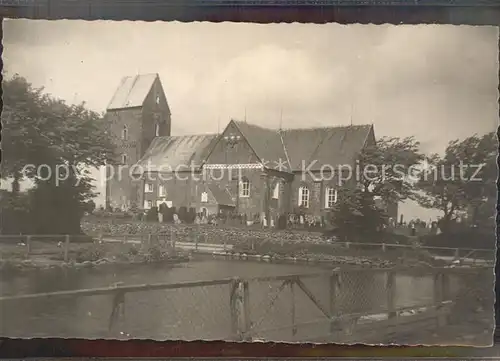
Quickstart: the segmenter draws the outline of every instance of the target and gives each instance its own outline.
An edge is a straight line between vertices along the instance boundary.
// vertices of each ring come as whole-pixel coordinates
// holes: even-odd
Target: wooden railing
[[[63,261],[68,262],[70,244],[85,242],[109,243],[140,244],[149,247],[155,243],[168,244],[172,247],[203,253],[222,252],[231,251],[235,246],[224,242],[217,244],[210,243],[208,248],[206,242],[200,242],[199,237],[194,236],[187,240],[177,240],[174,232],[167,234],[136,234],[114,235],[99,234],[95,237],[84,235],[0,235],[0,244],[15,244],[25,247],[26,258],[32,255],[35,250],[33,244],[39,242],[57,246],[52,252],[61,252]],[[365,243],[343,242],[333,242],[331,246],[347,249],[372,250],[379,251],[383,254],[392,250],[418,250],[427,251],[433,256],[451,262],[455,262],[476,264],[480,263],[490,265],[495,261],[495,251],[491,249],[460,248],[384,243]],[[281,246],[286,248],[286,240],[281,240]],[[252,249],[255,249],[255,241],[252,241]]]
[[[475,270],[460,270],[449,268],[431,268],[413,269],[399,267],[390,269],[352,269],[347,271],[339,269],[333,271],[250,278],[233,278],[204,281],[131,285],[117,284],[107,287],[10,296],[0,297],[0,303],[6,313],[10,303],[67,297],[85,297],[101,295],[112,295],[112,310],[109,320],[109,330],[112,331],[120,316],[124,312],[125,294],[149,291],[159,291],[187,289],[191,290],[202,287],[229,286],[229,306],[230,328],[227,339],[238,340],[270,339],[264,336],[270,332],[280,332],[280,340],[306,341],[302,335],[298,340],[297,332],[302,327],[328,325],[328,332],[321,334],[306,333],[309,340],[320,340],[324,342],[383,342],[388,337],[392,337],[404,328],[407,330],[425,323],[439,329],[447,324],[451,308],[456,301],[457,293],[450,292],[450,275],[471,275]],[[386,305],[381,310],[368,305],[360,312],[342,313],[337,302],[348,290],[355,299],[362,290],[350,289],[344,278],[348,275],[356,275],[356,272],[367,275],[381,273],[385,274],[385,300],[378,300]],[[418,272],[433,277],[433,302],[402,307],[396,307],[396,285],[395,278],[399,272]],[[256,285],[265,286],[267,281],[279,284],[274,295],[268,295],[272,305],[285,289],[289,289],[292,296],[284,299],[291,307],[290,323],[276,322],[269,328],[262,327],[262,321],[274,317],[265,309],[251,304],[250,292]],[[321,314],[321,318],[298,322],[295,317],[304,310],[296,307],[296,291],[300,291]],[[308,279],[328,281],[328,304],[323,304],[318,295],[306,285]],[[406,311],[420,309],[421,312],[405,315]],[[210,302],[207,296],[198,302]],[[378,316],[378,320],[374,320],[369,317]],[[175,306],[182,308],[183,304]]]

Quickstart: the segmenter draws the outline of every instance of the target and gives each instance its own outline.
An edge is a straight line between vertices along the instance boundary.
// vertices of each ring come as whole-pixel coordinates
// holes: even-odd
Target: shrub
[[[158,221],[158,211],[157,207],[153,207],[147,211],[146,218],[147,221],[152,221],[150,222]]]
[[[162,252],[160,248],[156,247],[150,247],[147,254],[145,256],[144,262],[158,262],[165,259],[166,257],[166,253]]]
[[[80,263],[88,261],[90,262],[94,262],[102,258],[102,252],[99,248],[95,247],[88,249],[84,249],[77,251],[77,253],[75,259],[76,262]]]
[[[131,247],[128,252],[129,255],[131,256],[135,256],[139,254],[139,250],[135,247]]]

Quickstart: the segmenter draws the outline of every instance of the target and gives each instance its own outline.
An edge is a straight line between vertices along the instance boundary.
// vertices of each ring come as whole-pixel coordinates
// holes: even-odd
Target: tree
[[[421,206],[440,210],[444,213],[439,225],[443,233],[451,232],[451,226],[461,214],[467,213],[472,224],[487,222],[494,214],[493,204],[496,200],[496,192],[497,168],[496,159],[498,147],[495,131],[482,136],[474,135],[461,141],[455,140],[449,143],[443,156],[434,154],[427,159],[428,167],[421,174],[418,183],[418,188],[423,192],[417,199]],[[484,205],[489,203],[491,207],[490,212],[485,211]]]
[[[339,200],[334,206],[331,211],[331,215],[332,223],[334,227],[331,233],[337,236],[344,241],[354,241],[362,242],[367,240],[372,241],[377,241],[387,223],[387,216],[384,210],[377,206],[375,200],[370,193],[358,188],[342,190],[339,195]]]
[[[383,137],[377,141],[374,145],[364,148],[359,157],[359,162],[361,173],[359,177],[359,185],[363,191],[371,193],[374,196],[380,197],[383,201],[389,203],[398,202],[407,199],[415,199],[415,183],[412,178],[417,171],[417,167],[425,157],[419,152],[419,142],[412,137],[401,138],[393,137]]]
[[[415,199],[415,183],[412,178],[418,164],[425,158],[419,151],[419,143],[412,137],[403,138],[391,137],[385,137],[380,139],[374,144],[363,149],[358,158],[358,169],[355,187],[342,190],[339,195],[339,200],[331,211],[331,222],[334,226],[336,234],[344,239],[371,240],[375,240],[384,234],[383,229],[387,226],[388,217],[385,206],[399,202],[406,199]]]
[[[84,104],[76,105],[67,105],[64,101],[53,98],[43,93],[43,89],[35,89],[22,77],[16,75],[3,83],[4,107],[2,115],[3,131],[3,143],[2,179],[13,178],[12,189],[14,194],[19,191],[18,182],[24,177],[35,180],[35,188],[30,192],[32,212],[30,221],[34,222],[36,231],[47,233],[57,233],[80,232],[79,221],[85,210],[85,204],[94,196],[92,182],[88,168],[105,165],[107,161],[114,158],[113,146],[107,133],[104,120],[99,114],[86,109]],[[31,168],[23,168],[29,164]]]

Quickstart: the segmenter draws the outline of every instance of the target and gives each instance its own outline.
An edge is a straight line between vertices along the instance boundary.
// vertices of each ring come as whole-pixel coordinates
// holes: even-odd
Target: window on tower
[[[127,164],[127,156],[126,154],[122,154],[121,159],[122,164]]]
[[[160,136],[160,127],[159,123],[156,123],[155,126],[155,135],[156,137]]]
[[[124,124],[122,131],[122,138],[123,140],[127,140],[128,138],[128,127],[125,125]]]

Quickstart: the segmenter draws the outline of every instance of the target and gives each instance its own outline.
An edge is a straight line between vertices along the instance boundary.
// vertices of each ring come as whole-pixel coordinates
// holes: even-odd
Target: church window
[[[325,197],[325,207],[328,208],[333,208],[334,204],[337,202],[337,198],[338,194],[337,190],[332,187],[328,187],[326,188]]]
[[[247,178],[243,178],[240,184],[240,196],[243,197],[249,197],[250,195],[250,182]]]
[[[301,186],[299,189],[298,205],[302,207],[307,208],[309,207],[309,188],[305,186]]]
[[[208,196],[207,192],[202,192],[201,195],[201,202],[203,203],[207,203],[208,201]]]
[[[166,196],[166,192],[165,187],[164,185],[160,185],[159,188],[159,192],[158,192],[160,197],[164,197]]]
[[[121,160],[122,164],[127,164],[127,156],[126,154],[122,154],[121,156]]]
[[[158,94],[156,97],[156,104],[159,104],[160,102],[160,97]]]
[[[125,125],[124,124],[122,131],[122,140],[127,140],[128,138],[128,127]]]
[[[156,137],[160,136],[160,127],[159,123],[156,123],[155,126],[155,135]]]
[[[151,183],[146,183],[145,186],[145,193],[153,193],[153,184]]]
[[[275,185],[274,189],[273,190],[273,197],[271,198],[275,199],[279,199],[280,185],[280,184],[278,181]]]

